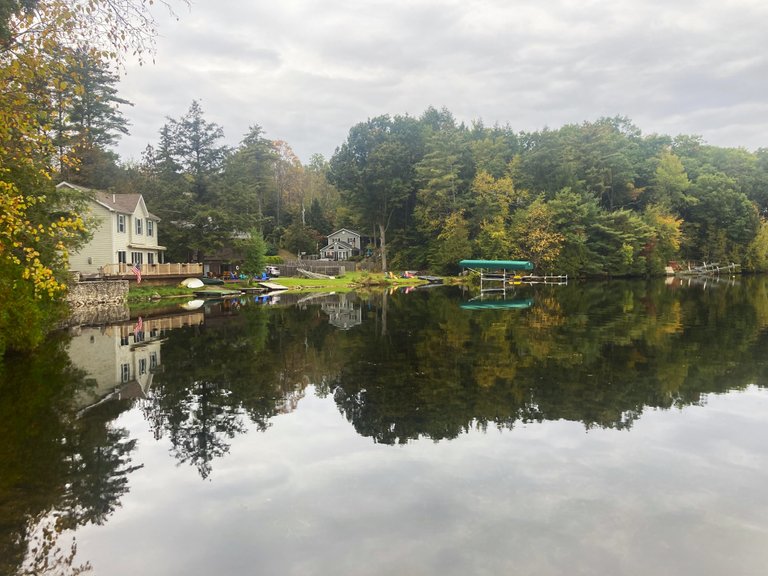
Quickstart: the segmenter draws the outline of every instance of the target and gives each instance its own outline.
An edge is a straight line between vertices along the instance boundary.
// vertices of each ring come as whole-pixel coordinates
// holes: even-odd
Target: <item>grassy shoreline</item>
[[[301,292],[323,290],[338,292],[375,288],[384,288],[396,286],[416,286],[426,284],[426,281],[415,278],[387,278],[381,273],[353,272],[337,278],[321,279],[311,279],[298,277],[272,278],[271,282],[287,287],[287,292]],[[128,297],[128,303],[137,303],[160,299],[185,297],[193,295],[195,290],[178,285],[159,286],[155,285],[132,285]],[[234,289],[257,286],[258,282],[236,281],[226,281],[223,287]],[[446,283],[455,283],[456,279],[446,277]]]

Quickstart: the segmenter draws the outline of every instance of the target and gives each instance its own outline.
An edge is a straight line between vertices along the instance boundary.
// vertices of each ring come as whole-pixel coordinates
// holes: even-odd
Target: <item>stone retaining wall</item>
[[[72,283],[69,288],[67,300],[71,308],[75,309],[86,306],[109,304],[125,304],[127,301],[129,286],[128,280],[120,280],[118,281],[93,281]]]

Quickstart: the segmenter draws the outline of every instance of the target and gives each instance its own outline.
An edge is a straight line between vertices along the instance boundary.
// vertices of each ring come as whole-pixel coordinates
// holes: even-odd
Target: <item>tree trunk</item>
[[[380,248],[381,252],[382,272],[386,273],[388,271],[387,266],[386,248],[385,233],[386,230],[384,224],[379,224],[379,228],[381,245]]]

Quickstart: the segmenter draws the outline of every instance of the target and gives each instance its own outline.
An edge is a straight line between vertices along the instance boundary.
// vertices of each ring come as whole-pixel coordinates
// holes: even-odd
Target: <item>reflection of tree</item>
[[[768,300],[760,298],[765,282],[746,282],[743,290],[673,292],[655,282],[591,283],[577,286],[525,288],[535,293],[536,306],[524,311],[460,311],[447,291],[388,301],[386,334],[381,334],[370,321],[344,343],[347,359],[332,388],[338,407],[360,433],[382,443],[406,442],[422,435],[433,439],[452,438],[471,427],[511,427],[518,421],[569,419],[590,426],[629,428],[648,406],[666,408],[700,402],[704,393],[721,391],[758,381],[754,359],[759,357],[759,342],[767,339]]]
[[[130,453],[135,449],[125,430],[111,428],[109,424],[125,406],[107,404],[77,419],[74,399],[78,391],[87,386],[84,374],[72,367],[66,352],[66,341],[56,338],[39,354],[0,364],[0,497],[0,573],[18,573],[41,574],[77,573],[81,569],[74,564],[74,542],[67,546],[59,541],[64,530],[91,522],[102,523],[119,504],[120,498],[128,491],[127,476],[134,469],[130,464]]]
[[[127,429],[112,427],[111,422],[128,406],[121,402],[112,402],[95,407],[78,420],[72,432],[66,438],[66,448],[68,468],[68,480],[64,495],[61,516],[62,526],[70,529],[90,523],[102,525],[119,505],[120,498],[128,492],[128,479],[130,474],[141,467],[131,465],[131,454],[136,448],[136,439],[129,440]]]
[[[170,412],[167,420],[173,455],[181,462],[188,462],[196,467],[203,478],[207,477],[212,470],[211,463],[214,458],[221,457],[229,451],[227,440],[246,430],[241,420],[237,404],[238,400],[233,398],[226,388],[214,382],[194,381],[185,391],[184,398],[176,397],[175,409]]]
[[[313,310],[266,309],[254,306],[242,308],[224,317],[209,316],[203,326],[189,327],[171,332],[163,347],[164,371],[155,375],[152,391],[143,405],[144,414],[152,425],[158,438],[167,435],[172,445],[172,453],[179,461],[193,464],[204,479],[212,472],[212,461],[228,453],[230,440],[237,434],[244,432],[246,418],[254,423],[259,430],[266,430],[272,417],[284,410],[288,399],[306,387],[308,326],[327,323],[324,317]]]
[[[41,518],[29,520],[26,532],[29,545],[29,553],[16,573],[19,576],[75,576],[91,572],[93,567],[89,563],[76,564],[77,544],[74,537],[67,548],[61,540],[61,528],[57,524],[56,520],[49,515],[45,515]]]

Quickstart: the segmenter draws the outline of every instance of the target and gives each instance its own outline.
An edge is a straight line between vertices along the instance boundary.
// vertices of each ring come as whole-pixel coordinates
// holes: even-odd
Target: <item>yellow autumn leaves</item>
[[[65,284],[56,279],[51,263],[43,259],[44,246],[57,252],[63,258],[67,258],[67,243],[81,234],[84,230],[83,221],[78,217],[63,217],[48,223],[35,223],[30,220],[28,212],[30,208],[45,201],[45,196],[32,197],[23,196],[13,184],[0,181],[0,258],[20,269],[20,279],[33,282],[35,295],[41,298],[44,294],[53,299],[66,289]]]

